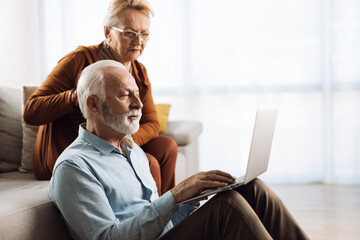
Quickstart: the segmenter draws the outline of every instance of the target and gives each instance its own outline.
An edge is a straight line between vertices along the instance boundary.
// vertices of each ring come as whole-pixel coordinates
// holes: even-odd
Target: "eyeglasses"
[[[148,32],[137,32],[130,30],[126,30],[111,26],[113,27],[110,27],[120,32],[124,38],[130,39],[131,40],[135,40],[140,34],[140,36],[144,41],[148,40],[150,33]]]

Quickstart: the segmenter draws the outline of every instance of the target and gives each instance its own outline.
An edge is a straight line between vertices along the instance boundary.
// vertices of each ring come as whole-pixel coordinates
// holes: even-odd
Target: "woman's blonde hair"
[[[150,18],[150,16],[154,16],[154,13],[151,7],[149,2],[146,0],[112,0],[108,8],[107,13],[104,20],[104,26],[110,27],[112,26],[116,26],[118,23],[118,14],[123,10],[128,8],[137,10],[145,12]]]

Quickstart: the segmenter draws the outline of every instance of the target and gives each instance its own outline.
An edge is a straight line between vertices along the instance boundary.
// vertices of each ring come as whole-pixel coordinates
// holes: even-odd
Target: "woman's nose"
[[[135,39],[132,41],[137,45],[141,45],[143,41],[143,40],[140,34],[138,35],[137,35]]]

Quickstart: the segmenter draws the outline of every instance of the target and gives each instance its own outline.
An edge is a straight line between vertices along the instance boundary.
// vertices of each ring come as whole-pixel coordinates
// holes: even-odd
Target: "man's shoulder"
[[[83,166],[87,165],[86,164],[85,160],[87,155],[89,155],[94,154],[95,150],[85,141],[81,139],[76,139],[73,143],[68,146],[60,155],[56,161],[53,172],[55,172],[56,168],[61,164],[65,162],[70,163],[73,165]]]

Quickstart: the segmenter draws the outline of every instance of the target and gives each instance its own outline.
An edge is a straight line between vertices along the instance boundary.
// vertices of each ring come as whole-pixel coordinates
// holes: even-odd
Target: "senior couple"
[[[177,149],[176,144],[171,138],[158,136],[159,125],[151,93],[151,86],[144,66],[137,61],[145,47],[149,37],[150,15],[154,15],[147,0],[112,0],[104,24],[105,39],[101,44],[88,47],[80,47],[62,58],[41,86],[29,99],[24,108],[24,118],[27,123],[40,126],[34,150],[34,173],[38,179],[50,179],[49,196],[60,211],[73,238],[78,239],[308,239],[282,202],[261,180],[257,179],[244,186],[217,195],[200,207],[196,201],[190,204],[176,204],[200,193],[206,189],[222,186],[235,180],[230,174],[220,171],[201,172],[175,186],[174,177]]]

